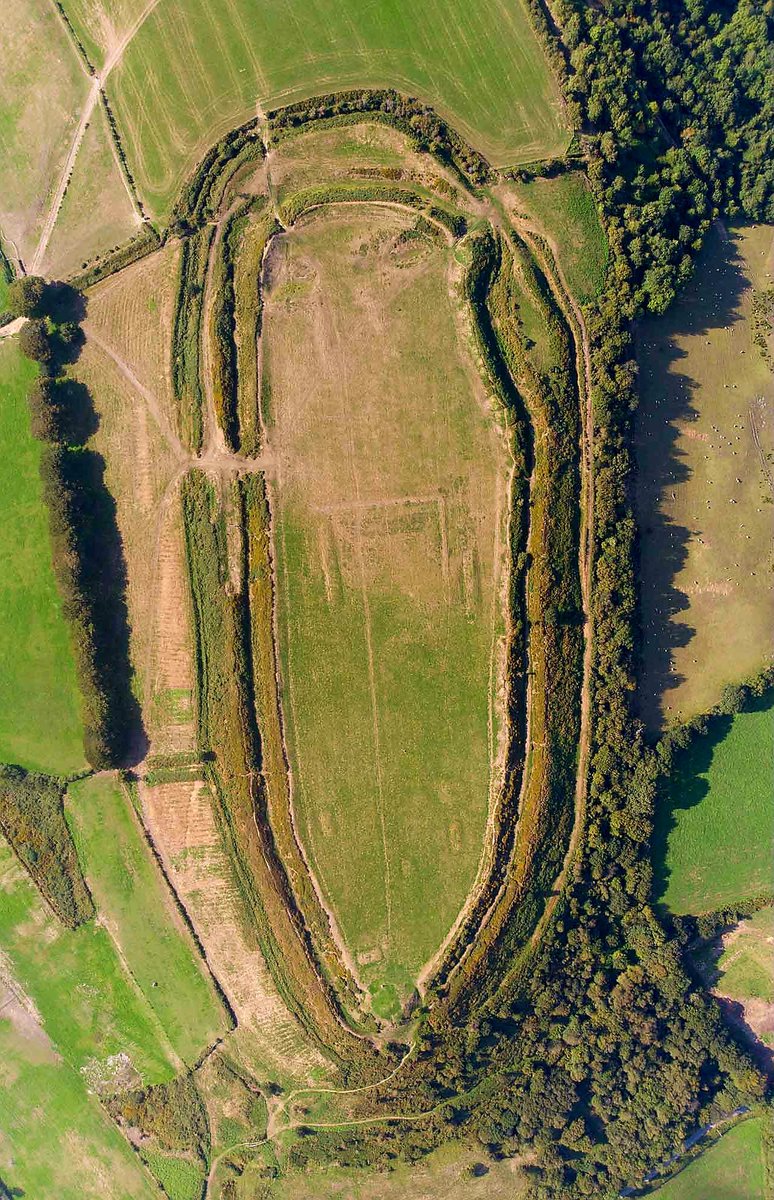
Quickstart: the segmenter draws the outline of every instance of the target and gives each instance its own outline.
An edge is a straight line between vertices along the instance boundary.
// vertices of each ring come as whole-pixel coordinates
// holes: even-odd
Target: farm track
[[[81,115],[35,250],[29,268],[29,273],[34,275],[39,271],[59,214],[64,197],[74,169],[79,149],[95,108],[104,92],[104,86],[112,70],[119,64],[128,45],[161,0],[150,0],[129,29],[110,53],[100,71],[92,73],[78,46],[74,44],[72,31],[52,0],[58,18],[65,27],[68,39],[78,59],[81,69],[92,81]],[[125,171],[120,169],[121,178],[130,195],[133,207],[136,212],[136,199],[128,186]],[[111,126],[110,139],[113,152],[120,164],[120,155],[115,144],[115,136]]]

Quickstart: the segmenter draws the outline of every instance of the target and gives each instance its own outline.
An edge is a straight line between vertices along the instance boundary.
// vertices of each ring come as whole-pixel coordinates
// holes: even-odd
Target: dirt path
[[[160,0],[149,0],[144,9],[108,56],[102,70],[91,76],[84,63],[80,51],[74,46],[81,67],[93,79],[66,159],[33,256],[29,266],[29,274],[38,274],[52,234],[83,138],[108,77],[112,71],[120,62],[127,47],[145,21],[157,6]],[[72,35],[68,26],[68,36],[72,45]],[[132,195],[133,208],[136,203]]]

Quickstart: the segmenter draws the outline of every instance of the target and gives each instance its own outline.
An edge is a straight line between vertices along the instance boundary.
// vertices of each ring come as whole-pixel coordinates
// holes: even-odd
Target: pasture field
[[[66,812],[83,870],[103,924],[120,947],[120,954],[150,1007],[156,1015],[177,1055],[189,1066],[229,1027],[226,1015],[189,932],[174,905],[174,900],[154,861],[124,786],[116,777],[100,776],[72,783],[67,793]]]
[[[664,317],[643,320],[639,330],[640,401],[636,437],[639,471],[637,503],[640,528],[643,637],[640,708],[650,730],[687,719],[715,705],[724,685],[755,675],[774,652],[774,544],[771,537],[774,491],[774,377],[752,339],[750,312],[754,290],[770,284],[774,265],[774,229],[770,226],[747,226],[725,231],[716,224],[699,259],[694,277]]]
[[[316,1200],[323,1195],[328,1200],[519,1200],[526,1189],[527,1180],[517,1161],[513,1159],[498,1162],[482,1161],[480,1149],[453,1141],[412,1165],[399,1163],[388,1172],[378,1172],[332,1167],[306,1173],[289,1172],[269,1193],[270,1200]]]
[[[655,865],[660,901],[673,912],[699,914],[735,904],[772,890],[771,865],[774,854],[774,824],[771,819],[771,786],[774,751],[774,709],[771,696],[756,710],[711,719],[707,735],[695,737],[688,748],[676,755],[667,797],[656,811]]]
[[[0,79],[0,228],[5,246],[12,255],[27,262],[32,256],[47,208],[65,164],[89,83],[54,6],[46,0],[6,0],[3,6],[3,70]]]
[[[752,1118],[734,1126],[675,1177],[654,1192],[662,1200],[768,1200],[770,1193],[767,1186],[763,1144],[763,1118]]]
[[[47,516],[38,472],[40,445],[30,435],[26,392],[37,369],[19,353],[14,340],[0,341],[0,504],[4,517],[0,531],[0,761],[19,764],[29,769],[62,774],[82,769],[84,762],[78,692],[73,657],[52,569]]]
[[[404,998],[420,968],[448,933],[477,873],[490,799],[499,782],[498,658],[503,630],[504,527],[510,463],[506,439],[471,361],[449,286],[455,266],[451,247],[413,234],[415,216],[383,208],[352,205],[312,216],[275,242],[265,269],[263,405],[268,455],[278,463],[270,491],[274,515],[282,694],[295,809],[302,841],[365,984],[400,982]]]
[[[553,178],[537,178],[527,183],[510,183],[502,188],[502,194],[509,204],[514,199],[514,207],[523,212],[550,241],[574,298],[581,304],[588,302],[598,295],[602,287],[608,258],[607,238],[599,220],[594,199],[584,176],[580,171],[564,173]]]
[[[494,0],[483,0],[473,8],[462,0],[434,0],[418,9],[403,2],[391,5],[335,4],[330,0],[286,0],[276,5],[257,5],[250,0],[232,0],[216,7],[201,0],[170,0],[150,10],[110,77],[108,91],[139,191],[154,217],[163,220],[183,179],[203,153],[222,133],[256,115],[256,101],[266,110],[315,95],[348,88],[393,87],[429,102],[497,166],[562,154],[569,140],[557,88],[522,0],[505,8]],[[147,5],[101,0],[67,0],[65,7],[84,41],[104,27],[103,46],[116,39],[106,26],[112,19],[125,30]]]
[[[46,252],[40,265],[40,273],[53,278],[68,278],[82,269],[87,262],[128,240],[138,231],[141,219],[136,212],[116,158],[107,119],[102,105],[98,104],[94,109],[79,149],[74,168]]]
[[[92,1087],[109,1082],[123,1062],[115,1057],[127,1055],[132,1067],[147,1082],[161,1082],[172,1076],[174,1055],[159,1024],[133,980],[124,969],[107,930],[91,921],[75,930],[64,929],[51,914],[4,840],[0,841],[0,948],[7,955],[16,978],[39,1012],[45,1032],[66,1061],[84,1075]]]
[[[774,907],[765,907],[696,951],[692,956],[700,972],[717,996],[735,1002],[728,1012],[729,1018],[762,1061],[768,1056],[755,1042],[774,1048]]]
[[[103,1200],[109,1194],[112,1200],[151,1200],[159,1194],[129,1146],[95,1098],[89,1096],[84,1080],[67,1063],[63,1062],[33,1018],[5,994],[0,1022],[0,1176],[10,1196],[26,1196],[40,1200]]]

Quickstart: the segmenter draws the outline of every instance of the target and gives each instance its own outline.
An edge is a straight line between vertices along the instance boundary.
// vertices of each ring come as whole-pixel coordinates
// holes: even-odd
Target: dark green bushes
[[[489,169],[485,159],[475,151],[426,104],[392,90],[373,89],[341,92],[313,98],[270,113],[269,119],[273,137],[313,120],[342,117],[354,114],[366,114],[383,120],[409,135],[418,149],[430,151],[455,169],[466,182],[483,183],[488,177]]]
[[[64,783],[57,779],[39,774],[33,774],[15,766],[0,766],[0,828],[22,864],[61,921],[72,929],[94,916],[94,906],[81,872],[75,848],[63,811]]]
[[[198,1090],[192,1073],[188,1072],[166,1083],[127,1092],[107,1098],[105,1103],[112,1116],[122,1124],[139,1130],[144,1136],[154,1138],[162,1149],[171,1152],[188,1152],[194,1154],[204,1168],[207,1164],[210,1148],[210,1131],[206,1108]]]
[[[150,254],[160,246],[160,239],[153,226],[146,222],[131,240],[113,249],[91,263],[85,263],[81,272],[74,276],[71,281],[73,287],[80,289],[89,288],[101,280]]]
[[[173,211],[170,223],[170,233],[184,235],[200,228],[207,221],[215,216],[229,181],[240,167],[247,162],[262,156],[263,148],[258,120],[253,120],[229,132],[209,150],[189,181],[184,187]]]
[[[178,432],[185,445],[195,453],[201,452],[203,432],[203,394],[201,376],[201,326],[205,283],[210,249],[214,230],[209,226],[183,241],[179,273],[178,292],[172,339],[172,379],[177,411]]]

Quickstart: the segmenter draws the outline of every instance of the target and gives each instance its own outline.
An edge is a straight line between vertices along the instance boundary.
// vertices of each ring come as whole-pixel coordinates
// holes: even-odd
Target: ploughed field
[[[384,207],[343,205],[312,214],[274,241],[265,265],[262,394],[268,455],[276,463],[271,480],[282,695],[294,804],[302,842],[366,983],[410,984],[450,930],[477,873],[490,801],[502,777],[499,754],[505,528],[509,459],[505,438],[473,364],[462,326],[454,252],[442,232],[417,233],[414,214]]]

